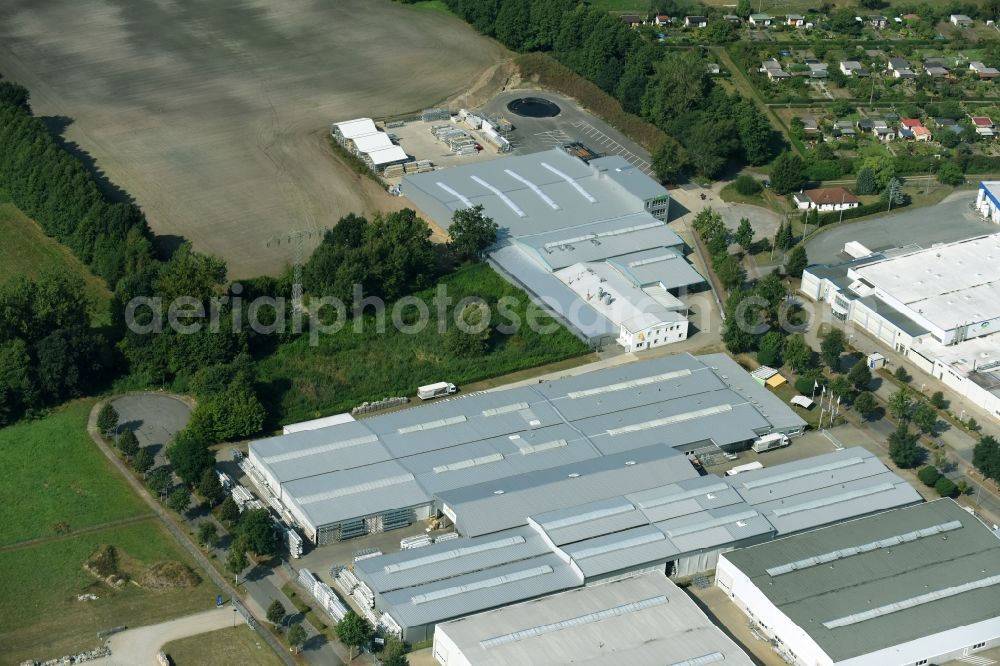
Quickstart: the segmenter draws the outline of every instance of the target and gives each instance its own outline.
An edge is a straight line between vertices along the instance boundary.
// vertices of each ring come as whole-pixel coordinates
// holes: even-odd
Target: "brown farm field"
[[[196,249],[225,257],[232,278],[279,272],[291,257],[287,244],[267,247],[269,238],[291,230],[322,230],[348,212],[393,209],[402,205],[373,182],[350,171],[333,157],[325,135],[332,121],[403,114],[436,104],[484,80],[505,56],[502,48],[447,13],[419,10],[386,0],[220,0],[213,2],[138,0],[13,0],[0,4],[0,73],[29,87],[35,114],[54,117],[68,139],[93,157],[96,167],[143,206],[154,231],[169,243],[190,239]]]

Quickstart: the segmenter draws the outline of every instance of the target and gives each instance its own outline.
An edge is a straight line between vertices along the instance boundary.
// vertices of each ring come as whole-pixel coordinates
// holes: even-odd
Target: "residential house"
[[[776,81],[790,78],[791,74],[783,70],[780,63],[777,59],[772,58],[762,62],[762,66],[759,71],[766,74],[771,81]]]
[[[621,20],[626,23],[625,24],[634,29],[637,28],[643,24],[643,20],[641,16],[632,14],[626,14],[621,16]]]
[[[664,14],[659,14],[654,17],[653,23],[658,26],[666,26],[670,24],[671,20],[669,16]]]
[[[805,138],[816,138],[819,133],[819,128],[818,121],[812,117],[805,117],[800,119],[803,127],[803,134]]]
[[[1000,71],[992,67],[988,67],[983,63],[979,61],[974,61],[970,63],[970,69],[976,72],[978,76],[981,80],[991,80],[1000,76]]]
[[[898,137],[895,129],[887,126],[885,121],[877,121],[877,123],[881,123],[881,126],[877,124],[873,129],[873,133],[878,140],[882,142],[888,142],[893,141]]]
[[[685,27],[702,28],[708,25],[708,18],[704,16],[687,16],[685,19]]]
[[[910,62],[903,58],[889,58],[887,70],[894,78],[905,79],[912,79],[916,76],[911,67]]]
[[[921,126],[913,128],[913,132],[914,138],[918,141],[928,142],[932,140],[932,134],[930,130],[925,127]]]
[[[903,118],[900,122],[902,126],[911,129],[923,126],[921,120],[913,118]]]
[[[769,27],[774,19],[774,17],[767,14],[760,13],[756,14],[751,14],[749,17],[749,23],[754,26],[761,27]]]
[[[805,17],[801,15],[797,14],[787,14],[785,18],[786,24],[797,28],[804,26],[805,22]]]
[[[992,121],[989,117],[981,116],[983,117],[972,116],[971,119],[976,131],[980,136],[989,137],[995,136],[995,128]]]
[[[836,137],[849,137],[853,138],[857,133],[852,122],[848,120],[844,120],[838,121],[834,124],[832,135]]]
[[[913,129],[903,126],[898,129],[898,135],[900,139],[910,140],[914,139]]]
[[[727,14],[723,16],[723,20],[724,20],[730,23],[738,24],[742,22],[739,16],[732,14]]]
[[[932,78],[938,79],[942,78],[946,78],[949,74],[949,70],[943,67],[931,66],[924,65],[924,69],[925,73]]]
[[[962,14],[951,14],[950,17],[950,22],[955,25],[959,27],[965,28],[972,27],[973,21],[969,16]]]
[[[806,190],[792,196],[798,209],[803,210],[817,209],[821,212],[839,211],[860,207],[860,201],[851,193],[841,187],[831,187]]]
[[[863,77],[868,76],[869,72],[858,60],[846,60],[844,61],[840,61],[839,66],[840,71],[846,76],[850,77],[854,76],[859,77]]]
[[[828,74],[828,64],[819,62],[807,62],[809,69],[809,74],[811,78],[827,78]]]
[[[860,132],[865,133],[869,133],[873,131],[875,126],[875,120],[868,118],[862,118],[857,121],[857,127]]]
[[[868,23],[873,27],[877,29],[884,29],[888,24],[888,18],[884,16],[878,15],[871,15],[867,17],[868,19]]]

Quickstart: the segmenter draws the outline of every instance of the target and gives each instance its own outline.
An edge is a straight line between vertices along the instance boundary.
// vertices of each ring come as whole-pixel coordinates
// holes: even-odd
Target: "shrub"
[[[904,366],[898,366],[894,372],[894,376],[899,380],[903,382],[909,383],[912,379],[912,378],[907,371]]]
[[[918,479],[927,487],[934,487],[942,476],[937,468],[932,465],[927,465],[920,469],[917,474]]]
[[[938,494],[942,497],[954,497],[957,493],[958,487],[949,479],[942,476],[936,483],[934,487]]]
[[[931,404],[938,409],[946,409],[948,406],[948,401],[944,397],[943,392],[939,391],[935,391],[929,400]]]
[[[755,195],[762,191],[763,188],[760,182],[751,176],[747,175],[741,175],[734,181],[734,189],[740,194],[747,196]]]
[[[801,377],[795,380],[794,387],[799,393],[805,395],[811,395],[814,388],[814,380],[806,377]]]

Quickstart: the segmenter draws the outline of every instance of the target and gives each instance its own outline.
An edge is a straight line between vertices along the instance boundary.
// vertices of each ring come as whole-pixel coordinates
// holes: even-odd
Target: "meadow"
[[[258,635],[254,630],[242,623],[238,626],[166,643],[163,648],[176,666],[199,666],[203,664],[211,664],[215,666],[245,666],[250,663],[259,666],[280,666],[283,662]]]

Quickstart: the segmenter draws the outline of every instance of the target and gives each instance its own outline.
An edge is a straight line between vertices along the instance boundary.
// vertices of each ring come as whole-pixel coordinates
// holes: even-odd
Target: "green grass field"
[[[353,320],[335,334],[320,336],[318,346],[310,346],[308,336],[282,346],[258,363],[259,375],[264,383],[261,390],[270,415],[283,423],[308,419],[348,409],[364,402],[391,396],[414,395],[417,386],[437,381],[449,381],[460,385],[588,353],[590,349],[563,327],[550,334],[537,333],[524,324],[512,335],[494,335],[489,353],[481,357],[458,358],[444,347],[445,338],[433,322],[420,333],[408,334],[397,332],[387,312],[385,332],[377,335],[373,316],[366,317],[364,333],[355,333]],[[464,268],[444,280],[454,304],[467,296],[478,296],[493,306],[500,297],[509,296],[517,298],[517,306],[512,309],[524,323],[528,299],[525,293],[508,283],[487,266],[481,264]],[[430,300],[437,293],[432,290],[418,295],[428,305],[432,318],[436,311]],[[540,321],[552,321],[541,316]]]
[[[168,643],[162,647],[176,666],[200,666],[208,663],[214,666],[245,666],[250,663],[256,666],[279,666],[283,663],[260,638],[255,631],[243,624],[236,627],[228,628]]]
[[[26,421],[0,430],[0,467],[3,477],[0,487],[0,547],[31,539],[59,534],[58,524],[65,523],[71,531],[148,513],[148,509],[129,488],[90,439],[86,431],[87,418],[93,404],[93,400],[79,400],[59,408],[46,418],[36,421]]]
[[[101,279],[92,274],[66,247],[44,234],[38,225],[10,203],[5,203],[0,195],[0,238],[4,239],[0,246],[0,285],[18,275],[36,278],[46,273],[64,273],[83,280],[88,301],[88,306],[94,325],[99,326],[110,324],[109,302],[111,294]]]
[[[97,647],[96,632],[116,626],[139,626],[156,623],[214,606],[217,589],[204,579],[195,587],[151,591],[130,583],[118,591],[99,581],[82,569],[82,565],[100,544],[113,544],[133,562],[142,565],[164,560],[181,561],[194,568],[192,562],[154,517],[140,523],[75,536],[48,543],[0,552],[0,660],[0,664],[14,664],[28,658],[42,659],[56,657],[75,651]],[[80,601],[76,596],[85,593],[97,595],[97,600]],[[22,510],[31,514],[31,507],[22,502]]]

